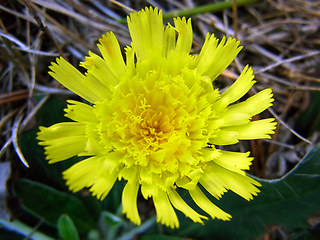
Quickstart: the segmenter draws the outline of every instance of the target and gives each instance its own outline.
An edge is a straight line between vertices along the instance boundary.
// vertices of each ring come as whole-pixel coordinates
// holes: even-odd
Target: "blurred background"
[[[320,239],[320,150],[318,146],[320,140],[320,2],[316,0],[265,0],[201,1],[187,0],[183,1],[169,0],[130,1],[84,0],[0,0],[0,215],[0,240],[31,239],[62,239],[66,240],[89,239],[95,240],[130,239],[154,240],[229,239]],[[244,141],[231,148],[236,151],[251,151],[251,155],[255,158],[250,173],[262,183],[261,192],[253,201],[248,202],[232,193],[226,193],[220,201],[213,200],[217,205],[231,214],[233,218],[229,223],[211,219],[203,226],[193,223],[178,212],[181,228],[172,230],[156,223],[155,212],[151,202],[139,198],[139,210],[142,220],[141,226],[134,226],[121,213],[121,194],[124,183],[118,182],[105,200],[101,202],[84,190],[76,194],[69,192],[61,176],[61,172],[80,159],[75,158],[48,166],[43,151],[35,138],[39,126],[49,126],[57,122],[66,121],[63,110],[66,106],[66,99],[81,99],[66,89],[48,75],[48,66],[60,55],[77,67],[89,51],[98,53],[97,42],[100,36],[112,30],[123,48],[131,42],[126,23],[126,16],[132,11],[138,11],[146,6],[158,7],[163,10],[165,22],[173,23],[172,17],[183,16],[192,18],[194,37],[192,53],[198,55],[208,31],[219,38],[232,36],[239,39],[243,48],[234,62],[213,84],[222,91],[230,86],[247,64],[253,67],[257,82],[246,97],[271,86],[274,93],[274,106],[257,117],[275,117],[278,123],[277,129],[271,140],[260,140]],[[186,195],[185,200],[192,205]]]

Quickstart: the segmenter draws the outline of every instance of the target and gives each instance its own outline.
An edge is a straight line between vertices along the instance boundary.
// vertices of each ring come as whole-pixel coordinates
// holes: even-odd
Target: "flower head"
[[[117,40],[112,31],[101,37],[98,47],[103,57],[90,53],[81,66],[87,69],[85,76],[61,57],[51,67],[50,75],[73,92],[91,103],[90,105],[76,101],[68,101],[66,116],[74,121],[59,123],[47,128],[41,126],[38,136],[41,145],[45,145],[45,151],[50,164],[76,156],[88,156],[62,173],[70,189],[75,192],[87,187],[99,199],[105,199],[117,179],[123,179],[127,181],[122,194],[123,213],[134,223],[141,224],[137,206],[137,195],[140,190],[145,199],[152,198],[155,206],[158,221],[173,228],[180,226],[174,208],[178,209],[195,222],[200,222],[207,217],[196,212],[182,199],[177,190],[182,188],[187,190],[196,204],[213,218],[228,220],[231,216],[213,204],[201,190],[200,185],[209,193],[218,199],[229,189],[248,200],[258,193],[260,184],[246,175],[245,170],[249,169],[252,159],[248,153],[233,152],[217,149],[215,145],[225,145],[236,144],[241,140],[270,138],[276,124],[273,119],[251,121],[252,117],[270,107],[273,101],[271,89],[266,89],[240,103],[234,103],[247,93],[255,82],[252,68],[246,67],[232,86],[222,93],[213,87],[212,82],[234,59],[241,49],[239,42],[232,38],[219,40],[212,35],[207,35],[203,47],[198,56],[190,55],[193,37],[191,21],[184,18],[174,18],[174,27],[169,24],[163,28],[162,12],[157,9],[147,8],[137,13],[131,13],[128,22],[129,31],[132,38],[132,45],[125,48],[126,62],[124,60]]]

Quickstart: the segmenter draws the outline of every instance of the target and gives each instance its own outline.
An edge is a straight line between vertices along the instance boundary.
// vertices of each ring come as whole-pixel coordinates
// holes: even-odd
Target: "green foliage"
[[[37,115],[37,121],[40,126],[43,126],[48,127],[58,122],[66,121],[70,121],[70,119],[66,118],[64,115],[64,110],[67,106],[66,102],[65,101],[61,99],[56,97],[51,97],[45,104],[45,106],[40,109]]]
[[[141,240],[182,240],[185,238],[176,237],[165,235],[153,234],[149,234],[151,235],[146,235],[141,237]]]
[[[62,238],[64,240],[80,240],[78,232],[72,220],[69,216],[64,214],[64,215],[61,216],[58,221],[58,228],[59,234]]]
[[[41,218],[44,218],[48,223],[53,225],[57,225],[59,217],[64,214],[68,214],[75,224],[79,230],[84,231],[88,231],[95,227],[95,223],[93,219],[82,202],[76,197],[72,195],[55,189],[46,185],[33,181],[26,179],[17,179],[14,183],[14,191],[17,196],[21,198],[23,202],[23,206],[30,211]]]

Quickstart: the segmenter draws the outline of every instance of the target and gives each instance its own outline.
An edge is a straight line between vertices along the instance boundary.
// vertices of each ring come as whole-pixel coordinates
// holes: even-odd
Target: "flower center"
[[[138,108],[135,114],[139,113],[139,118],[141,118],[141,122],[136,123],[134,127],[135,128],[136,137],[139,141],[141,143],[141,147],[145,149],[149,149],[152,151],[156,151],[164,147],[168,140],[175,132],[176,127],[175,124],[175,113],[171,106],[167,106],[161,105],[153,107],[150,105],[143,105]],[[134,115],[133,118],[137,118],[137,115]]]
[[[141,169],[147,167],[152,172],[156,174],[174,173],[179,172],[184,176],[193,170],[199,168],[198,163],[201,162],[201,154],[199,154],[199,150],[207,146],[208,141],[208,137],[205,130],[208,124],[208,120],[212,114],[210,101],[208,96],[218,94],[207,86],[205,81],[199,76],[187,69],[185,72],[175,76],[157,71],[152,71],[142,74],[142,76],[138,74],[122,81],[121,85],[118,85],[115,91],[113,100],[103,103],[101,108],[103,111],[97,113],[101,118],[101,140],[107,152],[114,151],[121,152],[125,157],[121,159],[126,167],[137,166]]]

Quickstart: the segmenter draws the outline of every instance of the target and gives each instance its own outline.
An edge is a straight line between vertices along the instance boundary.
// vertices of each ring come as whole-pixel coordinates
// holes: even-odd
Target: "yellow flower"
[[[88,70],[84,75],[62,58],[58,58],[52,65],[50,75],[70,90],[91,103],[90,105],[76,101],[68,101],[66,116],[74,121],[59,123],[47,128],[41,126],[38,136],[41,145],[45,145],[45,152],[50,163],[60,162],[74,156],[87,156],[87,158],[75,164],[62,174],[71,190],[75,192],[87,187],[100,200],[106,197],[117,179],[123,179],[127,181],[122,194],[123,213],[135,224],[141,224],[137,206],[137,195],[140,190],[145,200],[152,197],[157,215],[157,221],[172,228],[180,227],[174,208],[178,209],[195,222],[203,223],[207,217],[198,213],[189,206],[178,193],[179,188],[186,189],[196,204],[213,218],[228,220],[232,217],[216,206],[208,199],[199,185],[218,200],[228,189],[248,200],[258,193],[260,184],[246,175],[244,170],[248,170],[252,160],[248,153],[232,152],[218,149],[214,146],[236,144],[241,140],[270,138],[276,124],[273,119],[251,121],[252,117],[270,107],[273,101],[271,89],[266,89],[240,103],[234,103],[246,94],[255,82],[252,69],[247,66],[232,86],[222,93],[212,86],[212,82],[234,59],[241,49],[239,42],[232,38],[219,40],[208,34],[200,54],[196,56],[189,55],[193,39],[191,21],[184,18],[174,18],[174,27],[169,24],[163,28],[162,12],[157,9],[147,8],[137,13],[131,13],[128,22],[129,31],[132,38],[132,45],[125,48],[126,61],[124,61],[117,39],[111,31],[102,37],[98,46],[103,58],[90,52],[81,66]]]

